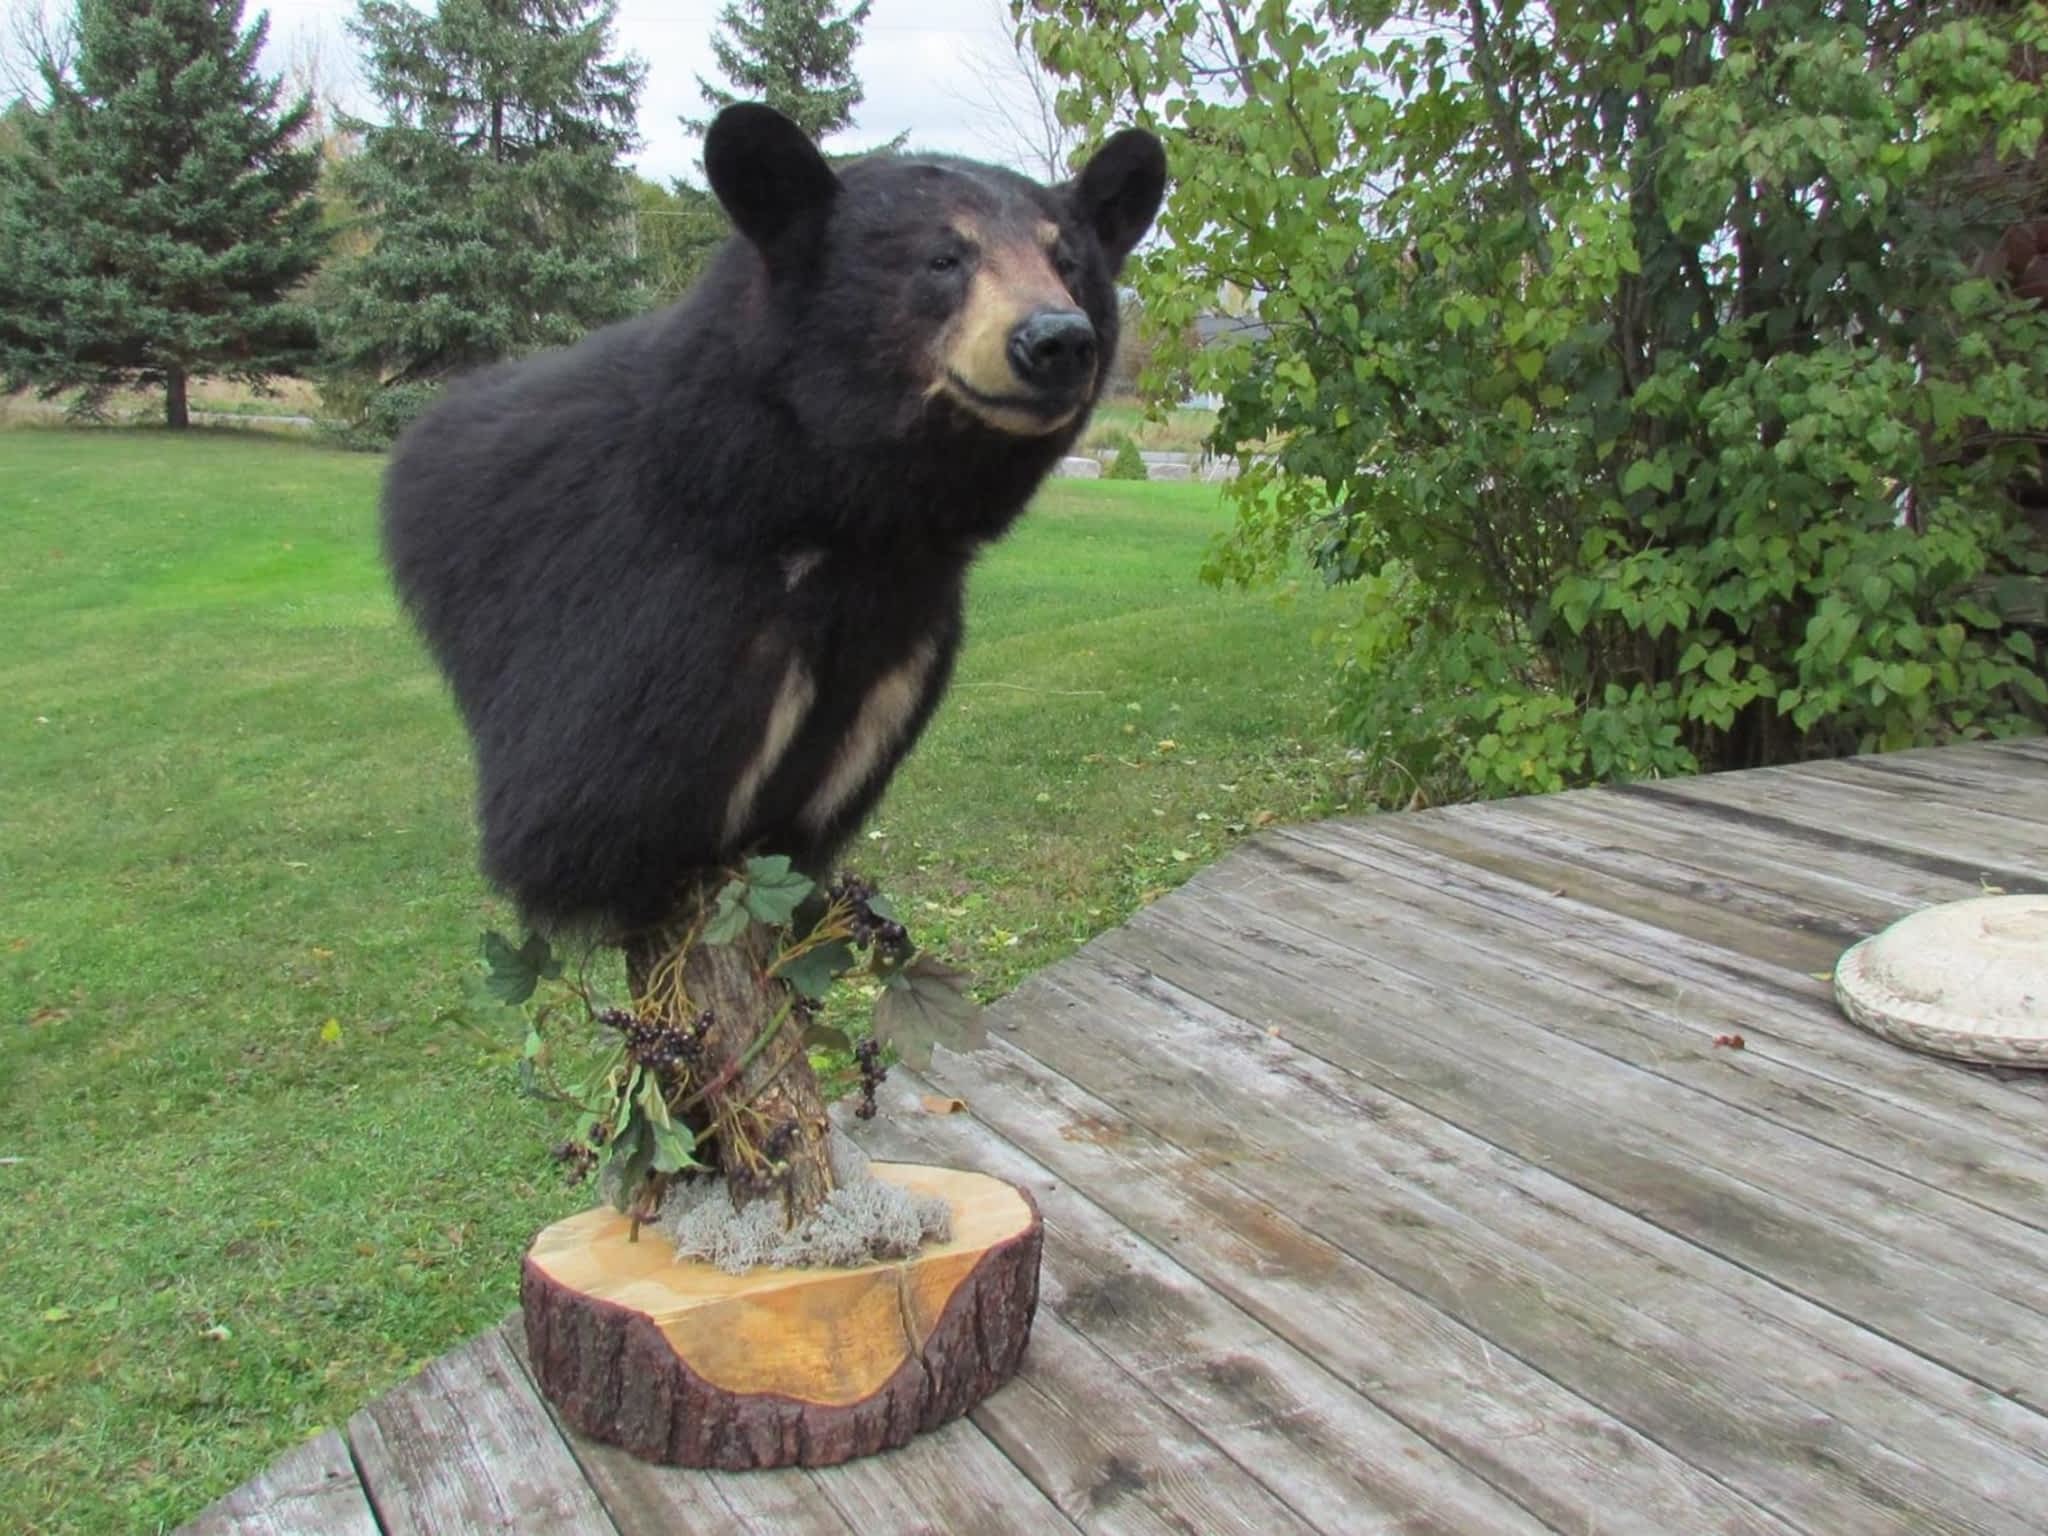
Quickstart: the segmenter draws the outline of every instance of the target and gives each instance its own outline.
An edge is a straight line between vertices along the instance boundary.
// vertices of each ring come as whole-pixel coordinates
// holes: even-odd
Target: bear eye
[[[961,264],[961,257],[952,253],[943,253],[930,258],[928,265],[930,271],[942,274],[957,270]]]
[[[1053,263],[1057,275],[1063,280],[1071,281],[1079,272],[1080,265],[1077,259],[1069,253],[1063,251],[1055,254]]]

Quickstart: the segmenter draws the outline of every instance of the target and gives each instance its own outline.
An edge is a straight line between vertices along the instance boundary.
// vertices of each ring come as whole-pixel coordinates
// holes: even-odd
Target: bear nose
[[[1088,316],[1076,310],[1041,310],[1029,316],[1011,333],[1007,351],[1013,369],[1021,381],[1040,390],[1070,390],[1087,382],[1093,375],[1098,341]]]

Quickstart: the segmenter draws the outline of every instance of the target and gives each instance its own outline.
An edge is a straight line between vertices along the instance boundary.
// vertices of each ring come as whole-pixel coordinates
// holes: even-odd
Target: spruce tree
[[[851,60],[872,2],[860,0],[842,17],[835,0],[733,0],[723,9],[712,43],[719,69],[740,95],[699,78],[700,91],[714,112],[739,100],[762,101],[794,120],[815,142],[850,125],[863,93]],[[685,126],[700,133],[709,122],[685,120]]]
[[[16,117],[22,152],[0,157],[0,377],[10,389],[33,385],[45,395],[82,387],[89,402],[124,384],[162,385],[169,427],[187,426],[187,382],[194,373],[257,382],[310,362],[314,337],[310,314],[294,295],[320,259],[317,152],[293,146],[310,108],[303,99],[280,107],[281,82],[256,70],[268,16],[243,27],[241,0],[81,0],[76,68],[69,74],[45,67],[48,108]]]
[[[362,214],[372,243],[323,281],[322,334],[331,367],[373,399],[365,418],[376,422],[375,394],[398,386],[430,386],[465,368],[567,341],[633,310],[640,291],[633,246],[634,184],[618,157],[633,146],[636,101],[646,71],[635,58],[609,59],[614,5],[603,0],[445,0],[429,15],[399,0],[365,0],[350,28],[364,46],[366,73],[386,121],[342,120],[362,137],[362,152],[336,168],[337,193]],[[400,389],[397,416],[417,407],[424,391]]]

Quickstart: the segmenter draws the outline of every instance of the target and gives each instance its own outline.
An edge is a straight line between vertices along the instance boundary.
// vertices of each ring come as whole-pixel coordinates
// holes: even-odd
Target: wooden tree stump
[[[1036,1307],[1042,1230],[1039,1212],[1026,1192],[986,1175],[913,1165],[876,1163],[876,1176],[946,1198],[952,1210],[952,1238],[910,1258],[841,1269],[764,1269],[737,1276],[676,1257],[667,1241],[651,1231],[630,1242],[628,1219],[609,1208],[587,1212],[543,1230],[525,1258],[521,1301],[533,1370],[542,1391],[576,1429],[654,1462],[723,1470],[828,1465],[898,1446],[970,1409],[1013,1375],[1021,1361]]]

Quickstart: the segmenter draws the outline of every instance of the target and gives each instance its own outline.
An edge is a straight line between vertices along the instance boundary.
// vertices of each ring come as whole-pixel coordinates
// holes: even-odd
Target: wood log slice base
[[[629,1243],[627,1218],[606,1207],[545,1228],[525,1256],[520,1296],[532,1368],[540,1390],[576,1430],[652,1462],[724,1470],[826,1466],[896,1447],[970,1410],[1017,1372],[1028,1340],[1037,1302],[1043,1221],[1028,1191],[985,1175],[909,1164],[874,1163],[874,1175],[946,1197],[952,1209],[952,1237],[909,1258],[840,1269],[764,1269],[731,1276],[707,1264],[677,1260],[668,1239],[649,1229]]]

